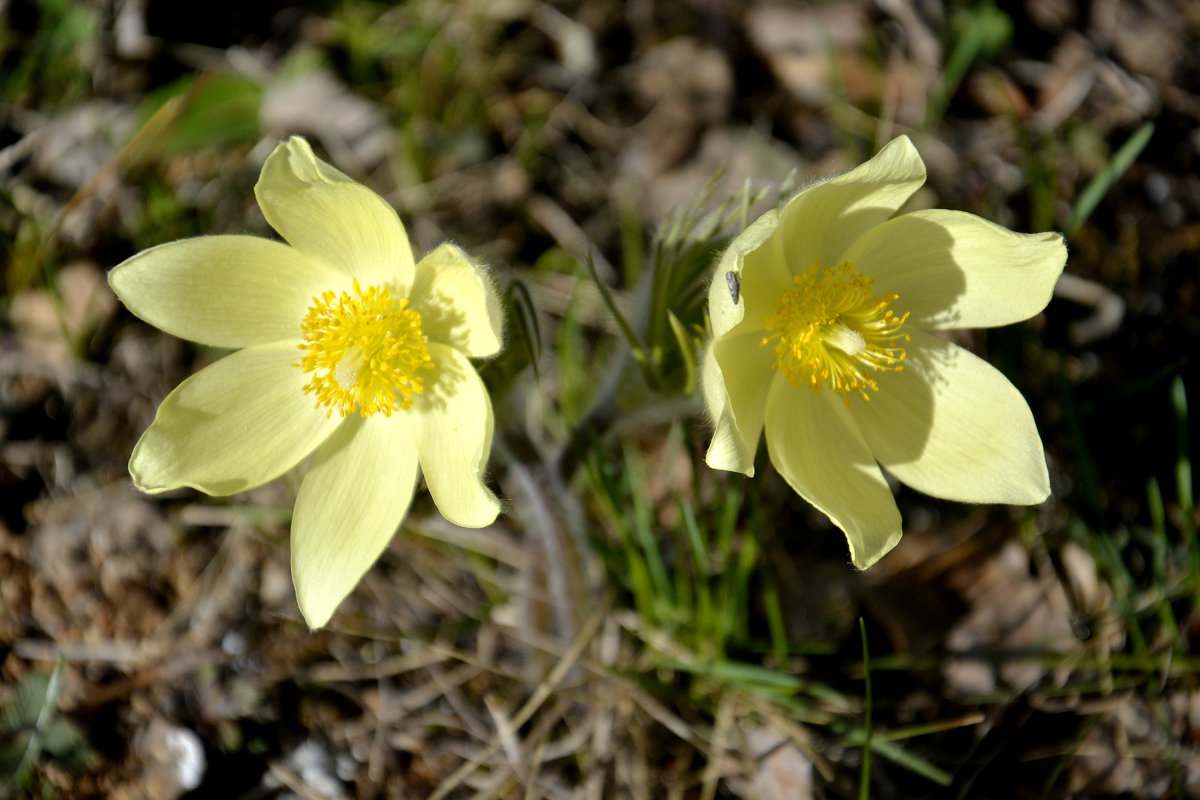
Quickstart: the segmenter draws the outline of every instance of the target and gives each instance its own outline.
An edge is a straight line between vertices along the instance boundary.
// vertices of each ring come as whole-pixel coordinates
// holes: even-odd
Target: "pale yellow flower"
[[[906,484],[935,497],[978,503],[1037,504],[1051,491],[1042,444],[1026,401],[1011,383],[986,362],[929,331],[1003,325],[1027,319],[1045,308],[1067,257],[1059,234],[1019,234],[967,213],[936,209],[897,215],[897,211],[925,180],[925,167],[910,140],[900,136],[868,162],[847,173],[804,190],[779,209],[768,212],[737,237],[721,259],[708,297],[713,339],[705,354],[702,371],[703,395],[716,429],[705,460],[711,467],[753,475],[755,451],[764,432],[771,461],[790,486],[846,532],[853,562],[862,569],[871,566],[900,540],[901,518],[880,466]]]
[[[291,529],[292,571],[300,610],[311,627],[321,627],[387,545],[406,513],[421,475],[442,515],[459,526],[482,527],[495,520],[500,505],[482,481],[493,432],[493,414],[486,389],[468,359],[494,355],[501,347],[500,303],[488,278],[459,248],[445,243],[416,264],[401,220],[384,199],[317,158],[306,141],[295,136],[277,147],[267,159],[254,192],[265,218],[287,243],[237,234],[174,241],[137,254],[110,271],[110,286],[134,314],[177,337],[235,351],[187,379],[165,398],[133,452],[129,470],[137,486],[150,494],[187,486],[212,495],[227,495],[266,483],[313,455],[298,490]]]

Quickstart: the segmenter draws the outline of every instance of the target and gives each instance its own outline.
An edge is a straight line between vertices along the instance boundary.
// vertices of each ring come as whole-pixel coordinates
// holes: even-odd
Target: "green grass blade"
[[[526,353],[535,378],[540,380],[540,369],[542,334],[534,302],[527,286],[522,281],[514,280],[506,289],[505,294],[511,308],[513,309],[522,342],[526,349]]]
[[[1012,37],[1012,20],[992,2],[982,2],[972,10],[965,28],[957,39],[943,68],[940,84],[930,101],[926,119],[926,129],[934,128],[945,112],[954,94],[966,76],[973,63]]]
[[[714,624],[712,598],[709,580],[710,570],[709,556],[691,504],[680,499],[679,504],[683,521],[683,526],[688,539],[695,571],[696,596],[694,610],[695,627],[700,631],[712,631]]]
[[[800,678],[790,674],[752,664],[734,661],[716,660],[717,661],[694,662],[671,661],[666,664],[671,668],[688,673],[708,676],[717,680],[744,688],[765,688],[781,692],[795,692],[801,690],[805,684]]]
[[[632,448],[626,448],[625,457],[625,467],[626,491],[633,504],[632,527],[642,553],[656,599],[656,609],[664,603],[669,607],[673,605],[671,585],[659,545],[654,534],[653,511],[644,492],[638,489],[646,486],[647,478],[644,465]]]
[[[872,735],[872,718],[873,700],[871,674],[868,643],[864,619],[860,616],[859,624],[863,655],[865,706],[863,731],[864,735],[860,781],[859,796],[860,800],[868,800],[869,796],[871,765]]]
[[[922,776],[934,783],[943,786],[950,786],[953,777],[947,772],[891,742],[886,740],[875,739],[871,745],[871,751],[914,773]]]
[[[641,279],[646,267],[646,245],[641,212],[637,197],[637,192],[633,185],[623,181],[617,186],[616,205],[622,249],[622,261],[624,269],[626,285],[634,285]]]
[[[926,760],[910,752],[884,736],[875,736],[870,739],[869,751],[940,786],[950,786],[953,777],[947,772],[935,766]],[[839,720],[833,720],[830,725],[831,729],[842,735],[845,744],[851,746],[864,746],[864,761],[866,758],[865,742],[867,738],[865,731],[850,728]]]
[[[1183,540],[1189,549],[1194,549],[1196,533],[1193,520],[1194,503],[1193,484],[1188,431],[1188,415],[1186,391],[1182,378],[1177,376],[1172,385],[1171,393],[1176,422],[1176,427],[1178,452],[1176,464],[1176,488],[1183,520],[1182,525]]]
[[[777,590],[774,581],[768,573],[762,595],[762,599],[769,632],[771,649],[778,667],[782,669],[787,667],[789,661],[788,656],[788,640]]]
[[[639,361],[644,360],[643,348],[636,334],[628,321],[618,308],[608,288],[597,272],[594,261],[589,254],[586,265],[590,275],[600,294],[602,299]]]
[[[1095,176],[1079,196],[1065,229],[1065,233],[1069,238],[1088,219],[1105,195],[1136,159],[1146,146],[1154,133],[1154,123],[1147,122],[1137,129],[1116,152],[1105,169]]]
[[[1067,750],[1058,761],[1045,782],[1041,796],[1042,800],[1052,796],[1052,790],[1057,782],[1069,765],[1083,743],[1102,718],[1100,714],[1091,714],[1084,724],[1080,725]]]
[[[57,701],[63,685],[63,673],[65,661],[60,655],[51,674],[45,684],[44,691],[38,702],[38,708],[32,731],[21,759],[14,771],[12,778],[14,785],[19,786],[25,779],[42,751],[43,737],[57,714]]]

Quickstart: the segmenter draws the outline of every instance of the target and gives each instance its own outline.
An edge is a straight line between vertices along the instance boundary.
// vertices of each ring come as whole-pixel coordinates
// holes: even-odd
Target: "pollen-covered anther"
[[[899,297],[894,293],[873,295],[873,280],[846,262],[827,270],[816,263],[807,271],[793,277],[794,286],[781,293],[774,312],[765,317],[766,335],[760,343],[765,346],[773,341],[776,359],[773,368],[783,371],[792,386],[805,385],[815,391],[828,387],[841,395],[856,391],[869,400],[867,389],[878,391],[878,384],[872,372],[901,369],[906,350],[899,343],[909,341],[909,335],[900,331],[909,314],[898,316],[890,307]]]
[[[417,371],[432,368],[433,363],[421,328],[421,314],[409,306],[406,298],[393,298],[385,286],[370,286],[363,290],[356,279],[351,292],[343,291],[339,294],[329,290],[314,298],[301,326],[303,356],[298,366],[312,376],[303,391],[315,395],[317,408],[325,407],[328,417],[336,410],[344,417],[355,412],[365,417],[378,413],[389,416],[398,409],[409,409],[413,395],[423,393],[424,383]]]

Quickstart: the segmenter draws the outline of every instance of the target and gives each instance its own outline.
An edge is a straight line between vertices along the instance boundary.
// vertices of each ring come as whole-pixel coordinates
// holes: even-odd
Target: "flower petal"
[[[422,330],[430,340],[452,346],[468,357],[480,358],[494,356],[502,347],[502,318],[499,299],[486,273],[459,248],[449,243],[440,246],[417,263],[410,300],[412,307],[422,314]]]
[[[852,403],[852,412],[876,459],[901,481],[929,495],[964,502],[1033,505],[1048,498],[1050,489],[1043,448],[1031,412],[1019,391],[996,369],[967,351],[928,333],[914,332],[903,371],[879,374],[879,392],[872,393],[870,402]]]
[[[346,274],[359,279],[364,286],[386,284],[406,296],[412,286],[414,262],[406,233],[394,209],[380,196],[316,157],[308,143],[301,137],[293,136],[276,147],[264,164],[255,192],[260,207],[269,224],[296,249],[322,260]]]
[[[795,274],[810,268],[815,260],[825,267],[835,267],[842,259],[843,252],[866,231],[893,216],[926,179],[924,163],[909,139],[902,136],[891,141],[871,160],[841,175],[808,188],[789,201],[780,214],[779,228],[790,271]]]
[[[230,354],[185,380],[161,402],[154,421],[135,446],[129,468],[135,484],[148,494],[189,486],[211,495],[228,495],[266,483],[297,464],[331,434],[342,421],[316,409],[312,397],[302,391],[307,376],[293,364],[300,356],[294,341],[253,347]]]
[[[760,247],[746,254],[742,262],[740,290],[745,311],[741,326],[728,333],[735,334],[744,332],[757,334],[760,338],[766,325],[766,317],[776,311],[781,295],[794,286],[793,275],[789,270],[789,261],[784,253],[782,237],[777,234],[768,238]]]
[[[429,351],[434,363],[434,376],[426,378],[424,393],[415,396],[412,408],[420,420],[416,428],[416,444],[424,477],[434,501],[442,515],[455,525],[474,528],[486,526],[494,521],[500,508],[499,502],[482,481],[489,456],[493,432],[493,415],[489,396],[480,378],[466,358],[454,348],[430,341]]]
[[[761,331],[751,331],[741,335],[732,335],[716,340],[705,353],[702,369],[702,390],[708,412],[715,425],[714,435],[706,455],[706,461],[711,468],[740,472],[753,477],[755,455],[763,428],[766,400],[771,381],[779,376],[772,367],[774,356],[770,348],[760,347]]]
[[[871,453],[849,414],[841,397],[830,391],[812,392],[805,388],[792,387],[786,380],[774,381],[766,405],[766,438],[772,462],[791,487],[846,533],[853,563],[861,569],[870,567],[897,544],[901,536],[901,518],[892,494]]]
[[[310,628],[324,627],[341,601],[349,594],[387,546],[408,511],[415,489],[418,473],[418,462],[411,429],[403,413],[390,416],[375,415],[369,418],[353,415],[319,448],[303,480],[296,500],[291,533],[292,572],[299,608]]]
[[[762,311],[763,301],[776,287],[789,285],[790,278],[775,235],[778,225],[778,212],[772,209],[759,218],[733,240],[722,255],[709,288],[708,307],[711,326],[714,336],[721,337],[743,321],[752,297],[760,301],[756,304],[759,318],[771,310]],[[737,281],[739,302],[735,303],[729,282],[732,273],[732,280]],[[761,324],[754,326],[753,321],[748,325],[761,328]]]
[[[966,212],[935,209],[905,214],[885,222],[866,232],[847,251],[843,257],[877,280],[877,290],[897,292],[896,310],[911,312],[910,325],[938,329],[1005,325],[1029,318],[1045,308],[1066,262],[1066,248],[1060,233],[1020,234]]]
[[[299,338],[301,320],[314,296],[342,278],[336,271],[282,243],[252,236],[221,235],[180,240],[154,247],[133,256],[111,270],[107,278],[116,295],[136,316],[173,335],[210,346],[235,348]]]

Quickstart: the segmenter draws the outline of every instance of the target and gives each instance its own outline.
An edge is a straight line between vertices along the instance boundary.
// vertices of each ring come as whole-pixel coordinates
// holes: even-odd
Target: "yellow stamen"
[[[911,340],[901,329],[909,314],[898,316],[888,307],[899,298],[893,291],[876,297],[872,292],[873,279],[854,270],[853,264],[846,262],[833,269],[823,269],[816,263],[807,271],[794,276],[794,287],[783,291],[773,312],[765,317],[766,336],[761,341],[762,346],[774,341],[775,369],[782,370],[793,386],[807,385],[815,392],[827,386],[841,395],[856,391],[869,400],[866,388],[878,392],[878,383],[869,372],[881,370],[901,370],[906,351],[898,343]]]
[[[364,291],[355,279],[352,293],[327,291],[315,298],[301,324],[303,358],[297,365],[312,376],[304,391],[315,395],[317,408],[326,407],[328,417],[336,410],[344,417],[355,411],[364,417],[379,413],[389,416],[398,409],[409,409],[413,395],[423,393],[423,382],[416,371],[433,367],[422,329],[420,312],[408,307],[407,298],[394,299],[385,287],[371,286]]]

